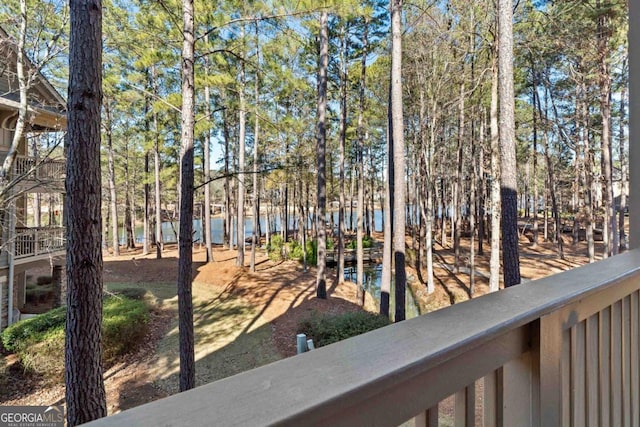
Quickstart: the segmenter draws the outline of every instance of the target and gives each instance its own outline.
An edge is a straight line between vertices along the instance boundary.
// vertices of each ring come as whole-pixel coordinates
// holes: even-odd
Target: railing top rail
[[[529,323],[562,307],[640,276],[640,250],[634,250],[612,258],[520,286],[511,288],[396,324],[323,348],[262,367],[96,421],[91,425],[226,425],[315,425],[328,424],[355,425],[380,423],[399,423],[417,414],[414,407],[397,409],[405,404],[392,398],[401,390],[415,389],[418,381],[423,389],[426,384],[434,388],[445,385],[448,379],[472,382],[476,378],[460,378],[462,374],[452,368],[440,383],[429,381],[429,375],[453,360],[467,356],[473,351],[482,348],[485,353],[477,354],[477,359],[491,358],[485,351],[501,351],[500,345],[493,345],[496,339],[521,330]]]
[[[65,227],[59,226],[42,226],[40,227],[16,227],[15,229],[18,231],[28,231],[32,230],[37,231],[55,231],[64,230]]]

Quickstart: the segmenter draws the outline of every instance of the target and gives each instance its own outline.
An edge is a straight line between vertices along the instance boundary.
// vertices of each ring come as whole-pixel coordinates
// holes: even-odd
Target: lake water
[[[375,300],[379,308],[381,293],[381,287],[382,265],[377,263],[376,265],[365,265],[364,274],[364,288]],[[407,319],[419,316],[419,308],[408,286],[407,285],[405,304],[405,316]],[[357,271],[356,266],[345,266],[345,271],[344,275],[345,279],[356,283],[357,279]],[[392,277],[390,296],[390,310],[392,318],[395,311],[395,290],[393,276]]]
[[[219,217],[211,218],[211,230],[212,244],[223,244],[224,224],[224,219]],[[176,234],[179,230],[179,224],[177,220],[176,222],[163,222],[162,226],[163,242],[168,243],[177,242],[177,238]],[[193,219],[194,241],[201,241],[202,231],[202,221],[199,219]],[[374,225],[375,231],[382,232],[383,225],[382,218],[382,211],[375,209],[374,216]],[[271,217],[270,232],[275,234],[281,230],[281,223],[280,216]],[[252,237],[254,220],[250,217],[245,219],[245,237]],[[139,225],[135,231],[137,243],[142,244],[144,235],[143,228]],[[297,217],[291,216],[289,220],[289,228],[290,230],[297,226]],[[261,229],[264,234],[266,228],[266,217],[261,215],[260,220]],[[120,244],[126,244],[126,235],[124,230],[120,230]],[[334,224],[338,222],[338,212],[332,212]],[[347,208],[346,215],[346,223],[349,227],[349,211]],[[355,226],[357,217],[354,209],[354,214],[351,218]],[[236,239],[235,232],[233,235],[233,241],[235,245]],[[309,222],[306,227],[310,228],[311,224]]]

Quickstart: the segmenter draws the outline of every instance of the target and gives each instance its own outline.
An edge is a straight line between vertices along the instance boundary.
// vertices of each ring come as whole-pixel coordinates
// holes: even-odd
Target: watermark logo
[[[0,427],[63,427],[65,417],[63,404],[53,406],[0,406]]]

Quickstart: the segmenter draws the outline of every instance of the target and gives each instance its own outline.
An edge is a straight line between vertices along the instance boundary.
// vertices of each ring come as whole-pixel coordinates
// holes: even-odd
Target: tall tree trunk
[[[126,232],[126,248],[131,249],[135,248],[135,242],[134,231],[135,227],[132,212],[133,209],[132,204],[130,187],[131,181],[129,171],[129,155],[128,142],[125,146],[124,173],[125,179],[125,212],[124,225]]]
[[[126,232],[126,245],[127,249],[135,249],[135,243],[134,228],[132,224],[134,223],[133,219],[131,201],[131,196],[127,190],[125,196],[125,216],[124,221]],[[125,184],[125,189],[127,186]]]
[[[214,261],[212,246],[211,213],[211,187],[210,183],[211,179],[211,129],[213,125],[213,121],[211,117],[211,105],[210,88],[208,84],[204,87],[206,121],[209,125],[205,133],[203,158],[204,176],[204,239],[206,254],[206,261],[210,262]],[[205,75],[209,77],[210,67],[208,56],[204,56]],[[208,43],[208,36],[206,40]]]
[[[369,164],[370,165],[369,172],[370,177],[369,184],[370,211],[369,220],[369,225],[367,229],[367,235],[370,237],[375,230],[375,205],[376,183],[375,185],[376,177],[376,173],[377,173],[374,162],[373,150],[371,146],[369,146],[367,152],[368,150]],[[367,139],[367,133],[365,130],[365,142]],[[382,206],[379,207],[382,209]],[[381,214],[382,217],[382,211]]]
[[[603,174],[603,195],[605,212],[603,229],[604,249],[603,257],[618,254],[618,243],[617,224],[615,216],[614,207],[612,168],[611,119],[611,78],[608,64],[610,53],[609,42],[611,30],[607,13],[600,0],[596,0],[596,10],[598,14],[597,25],[598,63],[599,68],[598,75],[600,94],[600,110],[602,118],[601,153],[601,162]]]
[[[356,234],[357,256],[356,287],[357,285],[357,299],[359,303],[364,303],[364,249],[363,245],[364,225],[364,206],[365,202],[364,198],[365,188],[364,165],[364,148],[365,136],[364,123],[365,101],[366,79],[366,63],[368,51],[368,34],[369,18],[365,17],[362,39],[362,52],[360,76],[359,99],[357,126],[357,156],[356,160],[357,166],[357,223]]]
[[[260,229],[259,203],[258,170],[259,154],[258,150],[259,144],[259,117],[258,113],[259,103],[259,67],[260,61],[259,38],[258,24],[256,21],[255,26],[256,48],[256,61],[258,65],[256,72],[254,86],[254,100],[255,104],[254,111],[254,131],[253,166],[253,224],[250,263],[250,271],[255,272],[256,258],[256,247],[260,238],[259,228]],[[303,251],[306,251],[304,244]]]
[[[390,298],[392,275],[393,252],[392,249],[393,242],[394,202],[394,179],[393,136],[391,106],[391,92],[389,92],[388,107],[387,134],[387,163],[385,185],[385,190],[383,220],[384,237],[383,246],[383,260],[381,278],[380,313],[390,319]],[[384,168],[382,172],[384,175]]]
[[[580,102],[581,134],[582,162],[579,178],[584,191],[584,207],[586,223],[585,238],[587,242],[589,263],[595,262],[594,222],[595,220],[593,210],[593,178],[593,156],[590,148],[589,125],[589,109],[588,90],[584,78],[581,83],[581,92],[582,98]]]
[[[180,196],[180,218],[178,274],[177,286],[179,319],[180,372],[179,377],[180,391],[184,391],[195,387],[195,361],[193,315],[192,286],[192,245],[194,181],[194,116],[195,112],[194,59],[194,9],[193,0],[183,0],[183,36],[182,59],[182,88],[180,174],[181,191]]]
[[[326,280],[326,122],[327,85],[328,51],[328,31],[327,27],[328,13],[324,9],[320,15],[320,35],[318,79],[317,124],[316,140],[317,142],[317,164],[318,168],[317,185],[317,215],[316,219],[317,227],[317,269],[316,292],[317,297],[323,299],[327,299]]]
[[[465,85],[463,81],[460,87],[460,92],[458,116],[457,156],[456,161],[457,166],[453,191],[453,210],[454,218],[452,222],[454,227],[453,245],[454,247],[454,269],[455,273],[460,273],[460,244],[462,220],[462,192],[463,148],[464,144],[465,108],[464,101],[465,93]]]
[[[339,201],[338,224],[338,240],[337,245],[338,259],[336,283],[341,283],[344,281],[345,245],[344,237],[345,233],[345,164],[347,113],[347,88],[348,70],[346,57],[346,53],[349,47],[347,37],[347,30],[343,25],[342,32],[341,51],[340,55],[341,59],[340,84],[340,110],[341,108],[339,131],[340,136],[339,161]]]
[[[84,2],[70,2],[69,84],[67,107],[68,115],[66,152],[67,156],[65,209],[66,243],[67,309],[65,327],[65,393],[67,420],[69,426],[79,425],[107,415],[106,398],[102,371],[101,324],[102,318],[103,264],[101,248],[101,169],[100,160],[102,81],[102,7],[100,1],[88,0]],[[21,7],[23,15],[26,16],[26,7]]]
[[[156,251],[156,258],[161,260],[163,246],[162,223],[163,219],[161,205],[161,194],[160,171],[160,136],[157,113],[154,109],[153,116],[154,138],[154,164],[155,198],[155,229]],[[152,86],[155,94],[157,92],[157,78],[155,65],[151,65],[151,70]]]
[[[469,251],[469,296],[473,297],[475,285],[475,250],[474,243],[476,228],[477,204],[478,180],[478,165],[476,157],[477,148],[482,145],[476,142],[475,133],[475,121],[472,117],[471,123],[472,135],[471,174],[471,182],[469,194],[470,194],[469,211],[470,236]],[[484,132],[482,121],[480,127],[480,133]],[[473,111],[471,113],[473,116]]]
[[[231,199],[232,190],[231,185],[230,174],[232,159],[231,161],[230,142],[230,134],[227,110],[225,109],[222,114],[223,118],[224,159],[224,172],[225,176],[224,181],[224,220],[223,245],[229,249],[233,249],[232,239],[231,235],[232,223],[231,208],[232,210]]]
[[[143,229],[143,255],[147,255],[149,253],[150,235],[151,237],[149,222],[150,210],[149,206],[150,200],[149,169],[149,165],[150,161],[149,156],[149,151],[146,149],[144,157],[144,206]]]
[[[401,184],[405,178],[405,153],[402,94],[402,30],[401,26],[402,0],[391,0],[391,22],[392,36],[391,69],[391,108],[393,144],[394,177],[393,236],[393,243],[395,274],[395,322],[405,321],[405,302],[406,282],[405,259],[405,186]]]
[[[498,35],[499,39],[498,46],[499,88],[500,112],[500,133],[499,131],[501,162],[501,196],[502,208],[501,217],[504,288],[519,284],[521,280],[520,274],[518,241],[517,178],[515,135],[515,110],[513,74],[513,36],[512,32],[513,10],[513,4],[511,0],[498,0],[499,28]]]
[[[491,104],[490,108],[491,156],[491,194],[490,201],[491,221],[490,244],[491,248],[490,261],[490,280],[489,287],[491,293],[499,290],[500,272],[500,229],[501,207],[500,180],[500,150],[498,120],[498,70],[494,52],[492,71]]]
[[[627,245],[626,242],[627,238],[624,226],[625,222],[625,212],[627,208],[628,183],[629,175],[626,151],[626,138],[625,131],[626,109],[625,105],[626,99],[626,87],[623,85],[621,90],[620,101],[619,119],[620,123],[619,128],[619,157],[621,172],[619,219],[618,221],[619,241],[619,251],[623,251],[627,249]]]
[[[485,131],[485,126],[486,122],[484,110],[483,108],[480,115],[479,145],[478,173],[478,247],[477,251],[478,255],[484,255],[483,244],[485,236],[485,223],[486,225],[485,217],[486,181],[484,175]]]
[[[112,132],[111,109],[108,99],[104,106],[105,116],[105,135],[107,139],[108,167],[108,174],[110,198],[110,205],[111,215],[113,256],[119,256],[119,240],[118,225],[117,204],[117,200],[115,178],[115,168],[114,153],[112,137]]]
[[[240,73],[239,78],[240,82],[239,93],[239,139],[238,168],[237,185],[238,183],[237,206],[237,251],[236,266],[244,266],[245,240],[244,207],[245,191],[245,142],[246,122],[245,75],[245,63],[242,59],[240,62]],[[245,33],[244,26],[241,26],[241,35],[242,43],[244,46],[244,39]]]
[[[533,142],[532,146],[533,166],[533,218],[533,234],[532,247],[537,247],[539,240],[539,224],[538,211],[539,207],[538,172],[538,117],[536,105],[536,99],[538,95],[537,80],[537,76],[533,59],[531,59],[532,85],[532,101],[533,105],[532,112],[532,122]]]

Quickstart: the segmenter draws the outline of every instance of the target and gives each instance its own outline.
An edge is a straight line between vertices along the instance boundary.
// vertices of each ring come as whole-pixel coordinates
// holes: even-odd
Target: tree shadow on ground
[[[196,364],[196,384],[201,385],[233,375],[254,367],[265,365],[295,353],[296,341],[295,333],[290,336],[282,336],[281,330],[295,330],[295,323],[318,312],[338,313],[360,310],[359,306],[346,300],[342,295],[330,295],[327,300],[318,300],[315,296],[315,274],[296,267],[292,274],[290,265],[283,269],[276,266],[253,274],[242,268],[225,283],[214,286],[199,281],[198,274],[194,279],[194,316]],[[154,385],[165,393],[172,394],[178,392],[179,361],[177,318],[174,318],[167,334],[158,345],[151,375],[155,380]],[[137,389],[143,394],[149,385],[133,378],[122,386],[118,405],[121,409],[131,407]],[[202,266],[201,271],[214,267]]]

